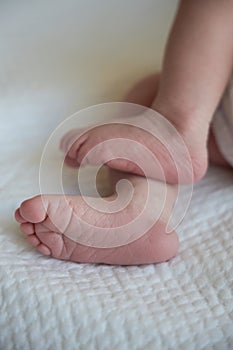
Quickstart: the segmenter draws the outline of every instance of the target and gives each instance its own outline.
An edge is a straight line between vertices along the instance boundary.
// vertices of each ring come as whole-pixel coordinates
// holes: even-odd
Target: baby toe
[[[15,212],[14,217],[15,215],[15,220],[20,223],[25,223],[26,221],[21,215],[19,209],[19,207]]]
[[[31,245],[36,247],[40,245],[41,243],[37,236],[34,234],[30,234],[32,235],[29,235],[27,239],[29,244],[31,244]]]
[[[68,156],[66,156],[65,161],[66,164],[71,167],[79,167],[79,163],[75,160],[77,159],[73,159]]]
[[[40,240],[44,245],[45,246],[50,249],[50,254],[51,254],[55,257],[60,257],[64,248],[64,244],[63,235],[53,232],[48,232],[37,232],[37,235]]]
[[[42,221],[46,218],[47,215],[46,210],[44,206],[44,203],[41,196],[37,196],[25,201],[21,204],[19,211],[22,218],[23,217],[26,221],[34,223],[38,223]]]
[[[76,140],[77,140],[79,132],[78,129],[73,129],[66,133],[62,138],[60,142],[60,148],[63,152],[67,152],[67,151],[69,148],[70,144],[71,144]]]
[[[37,250],[41,253],[45,255],[51,255],[51,252],[49,248],[43,244],[39,244],[37,247]]]
[[[21,223],[20,228],[20,229],[22,233],[27,235],[31,235],[35,232],[34,229],[34,225],[31,223]]]

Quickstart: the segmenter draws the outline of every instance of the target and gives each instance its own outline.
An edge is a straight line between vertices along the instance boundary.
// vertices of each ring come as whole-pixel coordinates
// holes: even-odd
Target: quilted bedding
[[[181,244],[178,256],[168,263],[147,266],[119,267],[77,264],[55,260],[41,255],[28,245],[13,219],[13,210],[26,197],[38,193],[38,169],[41,151],[40,146],[44,137],[45,120],[40,128],[41,121],[24,117],[13,125],[11,118],[2,115],[1,154],[1,212],[0,277],[1,284],[0,349],[4,350],[19,349],[165,349],[233,349],[233,304],[232,299],[233,277],[233,214],[233,177],[231,172],[212,167],[205,178],[195,186],[191,205],[185,218],[178,230]],[[54,155],[53,162],[58,158]]]
[[[54,128],[70,111],[67,107],[70,102],[69,98],[55,87],[68,83],[54,80],[54,86],[39,79],[39,74],[30,78],[30,74],[21,79],[18,70],[12,68],[16,53],[7,67],[3,65],[5,75],[1,79],[1,101],[0,108],[1,124],[0,147],[1,151],[0,162],[0,188],[1,192],[0,215],[0,350],[73,350],[115,349],[120,350],[212,349],[221,350],[233,349],[233,173],[214,167],[210,168],[205,178],[195,186],[192,201],[186,216],[178,229],[180,244],[179,254],[170,262],[155,265],[127,267],[81,264],[56,260],[39,254],[26,242],[13,218],[13,211],[22,200],[39,192],[38,179],[38,169],[42,150],[47,137]],[[93,83],[90,79],[88,93],[83,78],[78,91],[74,93],[78,107],[88,102],[83,96],[89,96],[89,102],[94,103]],[[96,100],[101,99],[106,92],[106,87],[101,80]],[[55,153],[50,162],[56,162],[58,157]],[[35,67],[31,67],[31,74],[38,73]],[[26,75],[27,64],[21,68]],[[61,97],[68,99],[65,105]]]

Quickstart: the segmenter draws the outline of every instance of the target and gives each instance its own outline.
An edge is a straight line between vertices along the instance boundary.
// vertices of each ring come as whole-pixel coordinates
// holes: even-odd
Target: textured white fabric
[[[205,179],[195,186],[191,207],[178,231],[181,243],[178,256],[168,263],[137,267],[119,267],[86,265],[60,261],[41,255],[27,244],[12,216],[14,209],[26,197],[38,193],[38,168],[41,150],[48,129],[51,129],[51,119],[44,117],[31,119],[22,115],[22,120],[13,122],[1,108],[2,115],[1,133],[1,199],[0,272],[1,292],[0,337],[0,349],[8,350],[83,349],[115,349],[119,350],[130,349],[233,349],[233,304],[232,300],[233,276],[233,215],[233,173],[216,168],[211,168]],[[59,156],[55,153],[50,163],[56,162]]]

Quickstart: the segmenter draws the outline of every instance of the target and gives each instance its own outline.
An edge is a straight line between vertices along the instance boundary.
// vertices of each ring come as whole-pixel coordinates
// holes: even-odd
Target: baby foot
[[[172,124],[161,122],[162,117],[157,113],[158,119],[156,117],[156,111],[152,116],[147,113],[127,119],[126,118],[123,125],[119,122],[97,126],[87,131],[76,129],[72,130],[65,135],[61,141],[61,149],[66,155],[66,162],[72,166],[105,164],[114,169],[143,176],[149,177],[165,181],[169,183],[191,183],[201,178],[204,174],[206,170],[207,164],[206,140],[205,135],[196,137],[194,132],[189,133],[180,131]],[[149,150],[148,154],[142,154],[141,145],[145,150]],[[142,161],[146,168],[146,174],[141,165]],[[157,137],[152,134],[158,135]]]
[[[94,225],[94,234],[98,235],[100,229],[104,227],[115,227],[126,224],[132,220],[143,207],[143,199],[145,196],[145,184],[146,180],[142,178],[130,181],[134,187],[135,195],[130,204],[123,211],[116,213],[106,213],[90,208],[82,197],[78,196],[69,196],[65,197],[58,195],[37,196],[28,200],[24,201],[16,211],[15,216],[16,220],[20,223],[21,231],[26,235],[30,244],[36,247],[39,252],[46,255],[50,255],[55,258],[77,262],[86,263],[94,263],[117,264],[123,265],[156,263],[166,261],[170,259],[176,255],[178,247],[178,238],[175,232],[167,234],[165,230],[167,221],[173,205],[175,193],[175,189],[171,187],[167,188],[167,196],[164,209],[159,220],[153,224],[147,232],[137,239],[127,244],[115,247],[105,248],[89,246],[80,243],[75,238],[75,232],[78,233],[82,230],[78,217],[85,221]],[[153,192],[159,195],[161,188],[164,184],[154,182]],[[110,206],[112,201],[116,198],[115,194],[106,199],[106,207]],[[159,206],[156,202],[156,197],[154,197],[155,207],[151,210],[157,210]],[[95,198],[94,201],[97,208],[100,198]],[[90,232],[86,231],[84,236],[88,236]]]

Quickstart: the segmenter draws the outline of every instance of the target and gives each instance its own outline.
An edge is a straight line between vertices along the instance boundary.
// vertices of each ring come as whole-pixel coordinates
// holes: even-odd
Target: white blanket
[[[22,117],[20,123],[13,124],[12,120],[2,114],[4,122],[1,126],[3,132],[1,136],[1,221],[0,276],[1,286],[0,349],[32,349],[36,350],[47,349],[167,349],[175,348],[186,349],[233,349],[233,315],[232,290],[233,272],[232,268],[233,256],[233,215],[233,179],[232,172],[214,168],[210,169],[206,177],[195,187],[191,206],[182,224],[178,230],[181,243],[178,256],[168,263],[136,267],[120,267],[85,265],[60,261],[43,256],[27,244],[12,216],[15,208],[25,197],[38,193],[38,168],[41,150],[39,146],[44,137],[46,121],[32,120]],[[51,160],[56,161],[57,155]],[[43,128],[38,125],[42,123]]]
[[[70,113],[85,105],[112,98],[117,99],[133,81],[146,73],[150,57],[150,71],[155,58],[155,50],[145,54],[145,49],[153,50],[151,43],[145,44],[146,32],[153,32],[155,7],[154,1],[128,1],[128,12],[124,9],[120,24],[123,35],[128,25],[130,38],[142,38],[144,56],[136,61],[132,59],[137,51],[126,53],[128,39],[123,36],[124,43],[122,51],[113,44],[110,48],[119,53],[116,61],[102,61],[106,55],[99,55],[96,65],[92,67],[93,61],[85,58],[85,49],[90,50],[90,43],[84,43],[82,49],[77,45],[77,56],[68,51],[75,41],[87,20],[77,21],[73,7],[76,2],[66,1],[66,13],[55,2],[56,16],[49,17],[46,10],[52,2],[42,1],[37,3],[34,13],[29,2],[22,1],[18,7],[8,9],[10,2],[5,2],[1,13],[0,30],[4,39],[1,43],[1,52],[0,151],[0,187],[1,191],[0,212],[0,350],[75,350],[114,349],[118,350],[215,349],[220,350],[233,349],[233,304],[232,300],[233,280],[233,172],[212,167],[202,181],[195,186],[192,202],[184,221],[178,229],[180,240],[179,254],[170,262],[156,265],[128,267],[80,264],[60,261],[41,255],[32,247],[28,245],[13,217],[13,212],[22,200],[38,193],[38,169],[41,153],[46,139],[57,124]],[[101,2],[108,13],[109,23],[99,21],[106,35],[115,28],[111,21],[119,21],[119,16],[109,16],[110,4],[120,11],[116,2]],[[160,26],[166,16],[167,29],[171,19],[170,11],[162,12],[164,2],[156,1],[161,5],[157,14]],[[57,22],[58,40],[54,39],[48,26],[49,19]],[[62,35],[68,27],[71,36],[78,22],[77,31],[71,41],[64,40],[62,45]],[[145,19],[136,33],[132,19],[142,14]],[[105,52],[103,47],[96,45],[97,54]],[[81,19],[90,13],[87,8],[81,15]],[[99,24],[94,27],[90,37],[95,34]],[[62,20],[64,15],[68,19],[64,26]],[[83,61],[76,63],[80,53]],[[58,155],[54,154],[52,161],[56,162]],[[139,37],[143,26],[145,35]],[[140,51],[140,44],[135,44],[135,48]],[[145,5],[145,14],[139,7]],[[91,81],[90,76],[96,72],[96,76]],[[65,62],[61,57],[61,52],[66,58]]]

